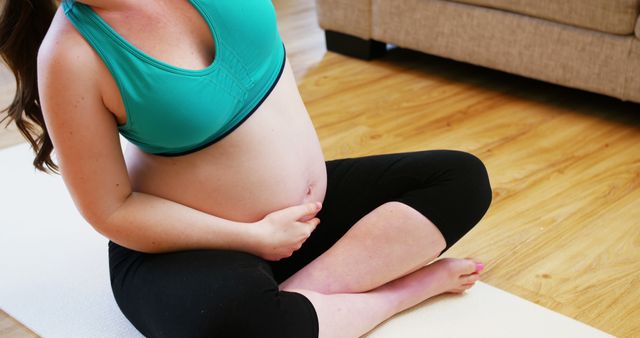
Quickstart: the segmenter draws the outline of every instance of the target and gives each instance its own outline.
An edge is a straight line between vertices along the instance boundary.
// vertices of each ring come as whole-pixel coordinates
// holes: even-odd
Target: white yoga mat
[[[50,176],[35,171],[32,166],[33,155],[27,143],[0,150],[0,284],[0,307],[12,316],[43,337],[142,337],[122,315],[113,299],[109,283],[107,252],[107,240],[92,229],[78,213],[60,176]],[[456,337],[612,337],[589,326],[480,282],[463,295],[442,296],[434,298],[387,321],[369,334],[369,338]]]

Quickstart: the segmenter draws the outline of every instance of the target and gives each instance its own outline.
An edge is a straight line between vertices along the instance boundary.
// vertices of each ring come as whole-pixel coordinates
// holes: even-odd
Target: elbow
[[[100,210],[93,208],[84,209],[83,216],[88,223],[100,234],[110,240],[118,244],[133,250],[146,253],[157,253],[164,252],[156,243],[141,232],[139,227],[133,227],[129,225],[136,223],[135,216],[137,209],[129,198],[120,203],[109,208],[104,208]]]
[[[81,215],[88,224],[92,226],[95,230],[104,236],[108,238],[109,228],[110,228],[109,223],[110,216],[108,214],[96,212],[92,210],[83,209],[79,209]]]
[[[120,210],[116,209],[109,213],[96,213],[86,212],[82,213],[85,220],[94,230],[104,237],[119,244],[132,244],[127,242],[127,239],[132,236],[126,233],[131,230],[123,226],[123,222]]]
[[[117,219],[116,215],[124,203],[124,200],[122,203],[116,204],[109,207],[103,207],[99,208],[95,206],[84,206],[78,207],[79,212],[86,222],[90,224],[95,230],[107,238],[111,238],[112,233],[115,225],[112,223]]]

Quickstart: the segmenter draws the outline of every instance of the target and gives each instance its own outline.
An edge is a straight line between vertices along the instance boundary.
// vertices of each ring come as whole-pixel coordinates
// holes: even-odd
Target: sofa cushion
[[[505,10],[521,14],[552,20],[558,22],[609,33],[624,35],[633,34],[640,11],[640,0],[450,0],[457,2]]]
[[[636,24],[635,33],[638,38],[640,38],[640,16],[639,16]]]
[[[477,6],[468,5],[447,0],[372,0],[373,7],[372,38],[398,46],[475,64],[554,83],[604,94],[640,103],[640,40],[633,35],[622,36],[573,27],[543,19]]]

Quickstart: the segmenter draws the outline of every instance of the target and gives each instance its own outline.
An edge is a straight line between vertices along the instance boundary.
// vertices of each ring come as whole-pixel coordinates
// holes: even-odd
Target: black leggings
[[[491,190],[485,166],[475,156],[459,151],[434,150],[428,151],[383,155],[327,161],[328,187],[322,210],[318,215],[322,222],[300,249],[290,257],[276,262],[268,261],[248,253],[226,250],[194,250],[157,254],[140,253],[109,242],[109,256],[112,291],[122,312],[140,332],[149,337],[272,337],[293,338],[318,337],[318,318],[311,302],[300,293],[279,291],[278,285],[328,249],[358,220],[379,206],[390,201],[402,202],[419,211],[435,224],[444,236],[448,248],[456,242],[482,218],[491,203]]]

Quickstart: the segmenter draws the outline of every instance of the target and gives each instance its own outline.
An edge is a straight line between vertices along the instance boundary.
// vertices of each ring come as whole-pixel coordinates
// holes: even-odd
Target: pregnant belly
[[[263,143],[257,150],[237,152],[230,154],[211,154],[206,149],[199,152],[196,160],[179,160],[172,165],[143,165],[130,169],[130,176],[134,190],[155,195],[225,219],[243,222],[253,222],[261,219],[268,213],[291,206],[307,202],[323,201],[326,188],[326,173],[323,159],[313,154],[303,154],[294,147],[277,148],[272,144],[262,147]]]
[[[326,167],[316,133],[300,99],[298,107],[289,95],[288,105],[279,105],[277,99],[271,95],[255,113],[231,134],[213,145],[191,154],[175,157],[163,157],[146,154],[129,144],[125,156],[133,190],[151,194],[174,201],[204,212],[227,219],[242,222],[256,222],[269,213],[291,206],[307,202],[323,201],[326,189]]]
[[[159,175],[151,179],[145,179],[145,184],[141,186],[137,190],[165,198],[213,215],[231,220],[243,222],[253,222],[261,219],[270,212],[306,202],[324,200],[325,184],[323,172],[290,163],[283,158],[277,159],[283,167],[278,167],[272,159],[254,158],[250,161],[225,159],[236,164],[225,168],[203,166],[196,169],[192,167],[189,174]]]

